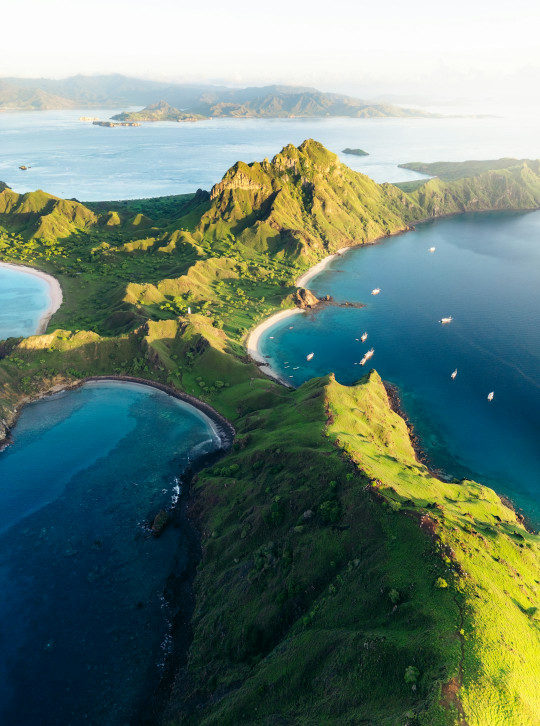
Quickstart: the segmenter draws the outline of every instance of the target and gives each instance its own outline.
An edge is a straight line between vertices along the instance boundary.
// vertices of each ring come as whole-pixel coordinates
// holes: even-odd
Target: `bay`
[[[49,286],[46,281],[36,276],[23,271],[0,266],[0,341],[9,337],[27,337],[36,333],[41,319],[46,312],[50,304]]]
[[[184,531],[170,525],[157,540],[147,528],[160,509],[170,507],[178,495],[179,477],[195,456],[220,448],[212,422],[194,408],[151,387],[103,380],[25,406],[13,433],[13,443],[0,454],[0,624],[0,722],[14,726],[92,723],[99,725],[129,723],[151,685],[155,685],[170,642],[171,617],[164,594],[169,574],[185,570],[188,554]]]
[[[515,500],[536,522],[540,524],[540,286],[540,212],[471,214],[419,225],[416,230],[372,245],[356,248],[333,260],[308,286],[319,296],[331,294],[336,300],[365,303],[364,309],[324,307],[314,313],[283,320],[262,335],[260,348],[273,368],[295,386],[314,376],[335,372],[338,381],[351,385],[372,367],[400,389],[403,404],[433,464],[458,477],[473,477]],[[359,365],[365,351],[373,347],[374,355],[365,367]],[[452,315],[452,323],[444,326],[438,321]],[[365,344],[358,340],[364,331],[369,333]],[[382,289],[378,296],[370,295],[375,287]],[[494,391],[494,401],[487,401],[488,392]],[[309,352],[316,353],[309,363],[305,358]],[[456,379],[450,377],[457,367]]]

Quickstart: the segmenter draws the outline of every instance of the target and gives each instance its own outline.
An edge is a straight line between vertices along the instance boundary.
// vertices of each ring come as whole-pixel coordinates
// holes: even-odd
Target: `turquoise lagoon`
[[[196,409],[155,389],[137,384],[104,381],[85,384],[82,388],[54,395],[25,407],[14,430],[12,444],[0,454],[0,618],[0,722],[12,726],[72,724],[118,724],[134,722],[143,697],[156,685],[170,642],[171,616],[165,595],[194,559],[181,518],[156,539],[147,527],[159,509],[171,507],[179,495],[180,475],[196,457],[219,449],[220,441],[211,421]]]
[[[330,294],[335,300],[366,303],[362,309],[326,306],[315,312],[286,319],[264,333],[259,348],[279,374],[296,387],[313,376],[335,372],[338,382],[352,384],[372,367],[386,380],[398,385],[404,408],[433,464],[458,477],[472,476],[511,497],[540,525],[540,212],[471,214],[419,225],[416,230],[373,245],[356,248],[335,259],[307,285],[319,296]],[[358,365],[365,351],[373,347],[374,355],[365,367]],[[437,322],[448,315],[454,318],[449,326]],[[364,344],[358,339],[365,330],[369,337]],[[375,287],[382,289],[378,297],[370,294]],[[494,401],[487,401],[488,392],[494,391]],[[305,356],[312,351],[315,355],[309,363]],[[450,374],[457,368],[455,381]]]
[[[48,309],[51,303],[48,283],[43,279],[27,272],[0,265],[0,341],[9,337],[27,337],[36,333],[41,319]]]

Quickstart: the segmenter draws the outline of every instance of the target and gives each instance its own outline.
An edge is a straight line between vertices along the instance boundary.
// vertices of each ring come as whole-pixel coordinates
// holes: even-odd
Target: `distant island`
[[[344,149],[343,148],[342,153],[351,155],[360,156],[365,156],[369,155],[369,153],[363,150],[358,148],[356,149],[348,148],[348,147]]]
[[[240,118],[351,117],[355,118],[410,117],[434,118],[438,115],[417,109],[405,108],[387,103],[373,102],[341,94],[321,92],[315,88],[277,85],[236,89],[223,86],[178,84],[170,84],[127,77],[119,74],[99,76],[75,76],[61,80],[47,79],[9,78],[0,79],[0,110],[41,110],[83,108],[125,108],[131,106],[145,106],[141,111],[121,113],[115,120],[128,121],[198,121],[203,119],[225,117]]]
[[[524,159],[506,158],[502,158],[497,160],[470,160],[462,162],[435,162],[431,163],[413,162],[397,165],[401,168],[410,170],[430,176],[439,178],[445,181],[454,181],[461,178],[472,177],[490,171],[506,169],[510,167],[534,163],[529,160]]]
[[[133,121],[127,122],[115,122],[111,121],[93,120],[92,125],[104,127],[118,127],[122,126],[127,127],[136,127],[142,124]]]
[[[116,121],[135,123],[140,122],[175,121],[176,122],[194,122],[208,118],[200,114],[188,113],[180,110],[172,106],[165,101],[162,100],[154,104],[151,104],[140,111],[134,112],[124,112],[111,117]]]

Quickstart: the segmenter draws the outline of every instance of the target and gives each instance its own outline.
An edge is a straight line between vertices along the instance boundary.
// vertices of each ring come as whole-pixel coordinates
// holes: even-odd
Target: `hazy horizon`
[[[86,6],[66,6],[64,0],[52,0],[46,4],[30,0],[20,9],[13,4],[4,11],[4,27],[20,30],[5,37],[0,76],[62,78],[78,74],[95,75],[114,73],[160,81],[240,86],[279,84],[300,85],[373,99],[390,98],[403,103],[463,105],[481,109],[509,104],[536,107],[535,91],[540,77],[537,31],[540,8],[530,0],[516,0],[513,4],[457,1],[449,12],[425,0],[414,0],[406,5],[395,0],[367,9],[343,0],[333,4],[331,13],[319,3],[275,1],[269,14],[242,0],[232,9],[214,0],[202,6],[181,8],[170,0],[156,0],[151,7],[139,0],[94,1],[90,13]]]

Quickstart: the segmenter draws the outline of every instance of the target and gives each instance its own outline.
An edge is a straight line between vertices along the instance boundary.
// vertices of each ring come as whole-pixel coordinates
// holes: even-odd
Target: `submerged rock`
[[[158,512],[154,518],[151,528],[153,535],[157,537],[160,536],[167,525],[169,520],[169,516],[167,512],[163,509]]]

